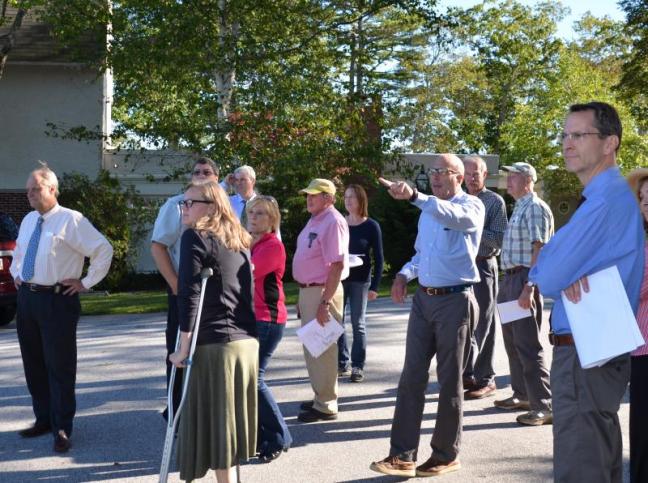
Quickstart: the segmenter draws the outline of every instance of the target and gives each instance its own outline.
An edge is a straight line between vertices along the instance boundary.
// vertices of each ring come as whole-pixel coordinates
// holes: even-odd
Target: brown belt
[[[511,275],[519,272],[523,270],[528,268],[529,267],[521,266],[516,266],[510,269],[504,269],[503,272],[507,275]]]
[[[49,286],[45,285],[34,284],[32,283],[22,282],[20,286],[24,286],[28,290],[32,292],[47,292],[51,293],[58,294],[62,293],[66,286],[58,283],[54,285]]]
[[[453,293],[457,293],[465,291],[471,288],[471,284],[464,284],[462,285],[450,286],[437,288],[433,287],[426,287],[420,284],[420,287],[426,294],[431,296],[440,295],[445,295]]]
[[[549,340],[552,345],[557,346],[574,346],[574,340],[572,334],[557,334],[549,333]]]
[[[315,282],[317,283],[309,283],[305,284],[299,283],[298,284],[300,288],[319,287],[325,286],[325,283],[319,283]]]

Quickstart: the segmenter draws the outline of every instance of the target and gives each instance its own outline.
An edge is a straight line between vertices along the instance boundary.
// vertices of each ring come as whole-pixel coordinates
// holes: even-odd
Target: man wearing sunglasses
[[[391,291],[392,301],[403,304],[407,293],[407,282],[418,278],[419,284],[414,296],[408,323],[404,366],[400,377],[391,432],[389,455],[382,460],[373,462],[369,467],[374,471],[392,476],[419,477],[435,476],[459,470],[461,466],[458,457],[462,431],[463,408],[463,391],[462,376],[479,310],[472,286],[480,280],[476,260],[485,218],[485,207],[479,199],[464,192],[460,187],[464,177],[464,165],[455,154],[443,154],[433,161],[429,174],[433,195],[420,193],[404,182],[393,182],[380,178],[380,182],[389,189],[389,193],[394,199],[408,200],[421,210],[415,247],[416,253],[395,277]],[[439,392],[435,429],[431,442],[432,456],[420,465],[416,465],[429,371],[432,357],[436,357]]]
[[[171,365],[168,360],[168,355],[175,351],[176,340],[178,328],[177,289],[180,241],[183,230],[181,219],[181,208],[179,203],[183,200],[183,192],[168,199],[160,209],[153,230],[151,252],[158,270],[167,283],[168,305],[166,335],[167,356],[166,360],[167,388],[171,372]],[[201,157],[195,162],[191,175],[191,182],[206,182],[211,181],[218,182],[219,169],[214,161],[206,157]],[[178,373],[175,379],[173,399],[174,408],[178,407],[180,401],[182,388],[182,370]],[[163,417],[167,418],[168,408],[163,411]]]

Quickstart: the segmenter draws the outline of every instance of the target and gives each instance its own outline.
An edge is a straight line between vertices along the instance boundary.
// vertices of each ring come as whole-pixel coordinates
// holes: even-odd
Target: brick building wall
[[[6,213],[19,225],[26,214],[32,211],[27,199],[26,193],[23,191],[0,191],[0,210]]]

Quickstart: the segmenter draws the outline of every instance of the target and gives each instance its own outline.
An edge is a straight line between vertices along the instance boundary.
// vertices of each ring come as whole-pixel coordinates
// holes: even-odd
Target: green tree
[[[626,14],[626,28],[632,39],[632,50],[624,57],[623,74],[617,85],[623,95],[632,98],[632,109],[637,119],[641,120],[641,124],[644,131],[648,131],[648,64],[646,60],[648,56],[648,5],[645,0],[620,0],[619,4]]]

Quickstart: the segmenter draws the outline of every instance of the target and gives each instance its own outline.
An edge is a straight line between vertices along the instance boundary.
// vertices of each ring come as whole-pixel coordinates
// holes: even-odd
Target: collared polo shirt
[[[329,268],[332,263],[343,261],[344,266],[340,280],[346,279],[349,274],[348,248],[349,244],[349,232],[348,225],[345,219],[334,207],[330,206],[317,215],[312,216],[298,237],[296,250],[293,259],[292,271],[293,277],[296,281],[303,284],[316,283],[325,283],[329,272]]]

